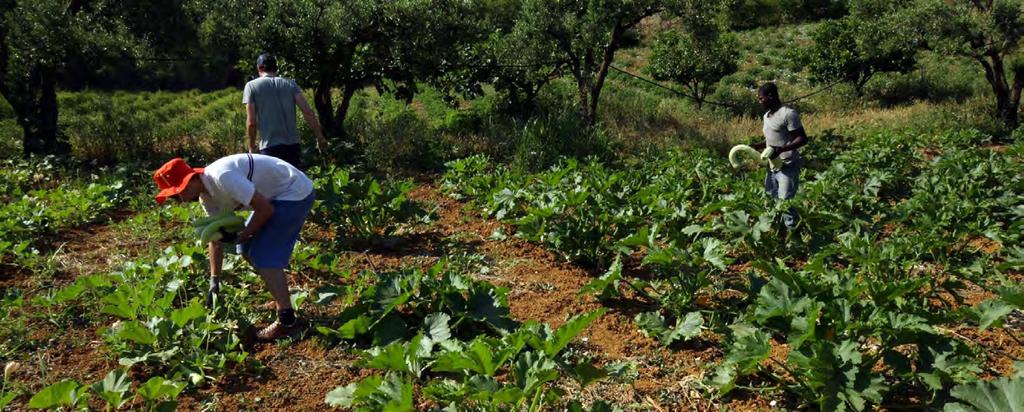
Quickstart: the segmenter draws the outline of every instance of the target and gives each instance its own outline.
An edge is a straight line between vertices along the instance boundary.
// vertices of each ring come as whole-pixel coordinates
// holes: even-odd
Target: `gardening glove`
[[[210,277],[210,286],[208,291],[206,295],[206,305],[208,308],[212,308],[214,300],[214,296],[219,293],[220,277]]]

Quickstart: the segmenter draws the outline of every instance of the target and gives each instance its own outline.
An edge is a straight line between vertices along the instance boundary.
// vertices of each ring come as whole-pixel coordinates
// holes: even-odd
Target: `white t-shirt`
[[[217,160],[206,167],[201,177],[207,192],[200,195],[200,203],[209,215],[240,208],[251,209],[250,201],[257,191],[269,200],[297,201],[304,199],[313,192],[313,183],[304,173],[288,163],[275,157],[259,154],[234,154]]]
[[[782,106],[773,113],[765,113],[763,119],[763,132],[768,146],[782,147],[788,144],[793,140],[794,136],[793,132],[803,127],[799,115],[797,111],[787,106]],[[791,151],[782,153],[779,157],[785,160],[794,160],[799,159],[799,154],[797,149]]]

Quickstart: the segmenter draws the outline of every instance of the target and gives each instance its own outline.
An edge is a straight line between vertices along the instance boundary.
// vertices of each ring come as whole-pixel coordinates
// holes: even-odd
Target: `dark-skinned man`
[[[758,89],[758,100],[766,111],[763,117],[763,133],[766,141],[753,144],[750,146],[763,152],[761,156],[763,160],[782,158],[783,166],[775,171],[770,166],[765,179],[765,188],[769,196],[778,200],[786,200],[794,197],[798,189],[799,177],[803,161],[798,149],[807,144],[808,139],[797,111],[783,104],[779,96],[777,86],[773,83],[765,83]],[[794,208],[790,208],[781,215],[783,223],[790,236],[794,232],[800,217]]]

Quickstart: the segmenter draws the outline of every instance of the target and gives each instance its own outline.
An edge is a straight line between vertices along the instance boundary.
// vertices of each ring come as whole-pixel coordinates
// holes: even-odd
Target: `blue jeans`
[[[780,171],[774,171],[768,170],[765,180],[765,189],[768,195],[777,200],[785,200],[793,198],[797,192],[802,161],[798,160],[793,162],[785,163]],[[791,230],[795,229],[800,216],[794,207],[782,213],[782,219],[786,228]]]

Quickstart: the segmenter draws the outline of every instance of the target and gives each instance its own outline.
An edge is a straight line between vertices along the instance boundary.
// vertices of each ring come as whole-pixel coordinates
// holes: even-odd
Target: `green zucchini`
[[[735,146],[730,150],[729,157],[730,164],[735,168],[739,167],[741,163],[740,155],[745,154],[750,156],[757,160],[760,160],[761,153],[750,146],[741,144]],[[780,170],[784,163],[782,159],[778,157],[774,159],[768,159],[769,166],[773,170]]]
[[[226,217],[234,215],[234,211],[226,211],[213,215],[193,221],[192,225],[200,230],[204,227],[215,221],[222,219]]]
[[[201,241],[205,243],[221,240],[222,236],[220,229],[224,229],[233,232],[237,232],[244,228],[245,222],[244,218],[231,214],[212,221],[204,227],[197,229]]]
[[[750,146],[741,144],[735,146],[730,150],[729,155],[729,160],[732,167],[736,168],[740,166],[741,162],[740,156],[744,154],[748,155],[756,159],[760,160],[761,153],[757,151]]]

